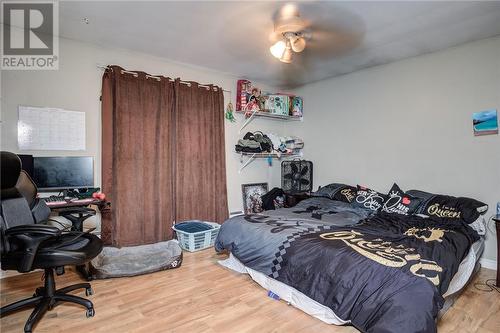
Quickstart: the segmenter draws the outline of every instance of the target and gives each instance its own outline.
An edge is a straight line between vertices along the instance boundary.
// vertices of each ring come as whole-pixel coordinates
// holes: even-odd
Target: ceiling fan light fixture
[[[301,37],[298,37],[293,40],[292,39],[291,46],[293,51],[298,53],[302,52],[305,48],[306,46],[306,42],[305,38]]]
[[[280,61],[284,63],[290,63],[292,62],[293,52],[290,43],[290,41],[288,40],[283,54],[282,57],[279,58]]]
[[[273,56],[279,59],[283,56],[287,47],[285,42],[281,40],[280,40],[270,47],[270,51]]]

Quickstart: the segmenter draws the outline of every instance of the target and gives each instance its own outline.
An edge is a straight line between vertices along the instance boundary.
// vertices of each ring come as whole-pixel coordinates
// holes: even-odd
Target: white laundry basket
[[[213,227],[213,229],[192,233],[184,232],[186,231],[177,230],[174,225],[172,228],[176,233],[179,244],[181,248],[190,252],[193,252],[205,249],[213,246],[214,244],[220,228],[220,225],[216,223],[203,221],[184,221],[187,222],[202,222],[208,224]]]

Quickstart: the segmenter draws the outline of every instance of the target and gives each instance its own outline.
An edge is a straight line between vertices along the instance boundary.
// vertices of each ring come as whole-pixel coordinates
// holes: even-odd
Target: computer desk
[[[96,214],[96,210],[87,207],[91,205],[96,205],[101,212],[108,205],[106,202],[99,199],[91,198],[86,199],[81,199],[65,201],[46,202],[47,206],[53,211],[57,212],[59,216],[61,216],[72,222],[71,231],[78,231],[83,232],[83,222],[88,218]],[[93,280],[93,277],[90,273],[86,265],[75,266],[77,271],[83,278],[89,281]]]
[[[49,201],[45,204],[53,211],[57,212],[59,216],[63,216],[72,222],[71,231],[83,231],[83,222],[88,218],[95,215],[96,211],[90,208],[85,208],[91,205],[96,205],[100,210],[105,203],[101,200],[92,198],[86,199],[80,199],[64,201]],[[76,216],[71,214],[76,214]]]
[[[102,203],[102,201],[98,199],[93,198],[89,198],[87,199],[79,199],[67,201],[46,202],[47,206],[52,209],[56,209],[72,207],[84,207],[90,205],[98,205]]]

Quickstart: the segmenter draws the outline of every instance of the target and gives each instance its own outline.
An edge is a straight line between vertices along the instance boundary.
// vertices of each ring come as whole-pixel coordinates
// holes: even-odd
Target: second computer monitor
[[[94,186],[94,178],[93,157],[84,157],[76,156],[74,157],[34,157],[34,180],[39,190],[45,191],[58,190],[63,190],[79,188],[88,188]]]

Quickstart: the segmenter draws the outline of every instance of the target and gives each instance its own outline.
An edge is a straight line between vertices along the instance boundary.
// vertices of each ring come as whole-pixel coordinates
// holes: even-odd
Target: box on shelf
[[[248,80],[238,80],[237,85],[237,92],[236,111],[249,111],[264,110],[264,102],[265,98],[262,94],[261,89],[255,86]]]
[[[237,81],[237,88],[236,111],[245,112],[250,115],[253,111],[268,112],[274,115],[284,116],[303,117],[303,100],[301,97],[285,93],[263,93],[261,89],[253,84],[250,80],[242,79]]]
[[[297,117],[302,117],[303,115],[303,102],[302,97],[297,96],[293,96],[291,97],[290,110],[290,115]]]
[[[265,109],[269,111],[270,113],[280,115],[289,115],[289,96],[283,95],[267,95],[266,98],[265,105]]]

